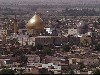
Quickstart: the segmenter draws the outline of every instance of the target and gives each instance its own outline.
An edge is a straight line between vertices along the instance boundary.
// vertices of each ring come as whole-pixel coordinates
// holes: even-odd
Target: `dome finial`
[[[35,12],[35,14],[36,16],[37,12]]]

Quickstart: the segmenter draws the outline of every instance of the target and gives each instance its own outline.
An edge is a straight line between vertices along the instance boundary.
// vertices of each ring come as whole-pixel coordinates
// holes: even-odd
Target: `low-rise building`
[[[68,35],[77,35],[78,33],[77,29],[73,29],[75,28],[71,29],[68,29]]]

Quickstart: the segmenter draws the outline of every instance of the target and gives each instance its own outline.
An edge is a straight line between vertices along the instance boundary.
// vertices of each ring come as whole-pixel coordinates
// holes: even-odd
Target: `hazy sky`
[[[16,2],[24,3],[27,2],[32,2],[35,3],[33,2],[44,3],[51,3],[49,4],[54,3],[77,3],[75,4],[80,3],[100,3],[100,0],[0,0],[0,3],[4,2],[8,3],[11,2],[9,3]]]
[[[0,0],[0,1],[4,2],[8,2],[15,1],[15,2],[22,1],[33,1],[31,2],[35,1],[39,1],[44,2],[44,1],[47,2],[62,2],[60,1],[67,2],[73,2],[77,1],[75,2],[80,1],[84,2],[95,1],[99,1],[100,3],[100,0]]]

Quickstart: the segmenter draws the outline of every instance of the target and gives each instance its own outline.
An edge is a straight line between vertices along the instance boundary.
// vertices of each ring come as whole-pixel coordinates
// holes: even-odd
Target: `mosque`
[[[9,36],[7,32],[4,32],[2,35],[3,39],[1,39],[5,41],[3,42],[7,42],[7,40],[16,39],[17,39],[20,44],[22,45],[26,45],[26,43],[29,45],[39,45],[37,44],[46,45],[52,45],[50,44],[55,45],[61,45],[64,40],[61,36],[54,35],[50,34],[47,32],[42,19],[41,19],[39,14],[35,14],[26,24],[26,28],[24,29],[18,29],[16,16],[15,19],[14,18],[12,22],[13,22],[12,27],[10,27],[10,29],[12,32],[11,36],[10,34]],[[4,31],[8,31],[8,29],[4,27],[3,29]],[[25,31],[25,34],[23,34],[23,31]]]
[[[35,43],[35,45],[41,44],[42,45],[61,45],[62,43],[63,38],[60,36],[53,35],[55,36],[49,35],[50,36],[46,35],[45,34],[46,30],[45,29],[45,25],[44,27],[43,21],[38,14],[35,14],[28,22],[26,26],[28,31],[28,35],[32,37],[29,38],[34,38],[33,43]],[[32,39],[31,40],[32,42]]]

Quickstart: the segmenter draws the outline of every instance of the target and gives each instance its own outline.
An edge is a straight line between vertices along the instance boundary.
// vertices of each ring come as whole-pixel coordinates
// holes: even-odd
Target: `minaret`
[[[2,35],[3,39],[3,43],[4,43],[8,40],[6,39],[7,37],[7,31],[6,24],[5,22],[3,27],[4,33]]]
[[[14,25],[13,26],[14,32],[13,30],[14,33],[13,38],[17,38],[17,30],[18,32],[17,27],[17,23],[16,14],[15,17],[13,21]]]
[[[17,21],[16,16],[15,14],[14,25],[14,34],[17,34]]]

